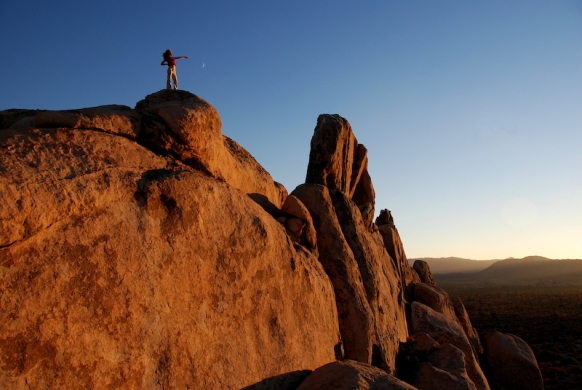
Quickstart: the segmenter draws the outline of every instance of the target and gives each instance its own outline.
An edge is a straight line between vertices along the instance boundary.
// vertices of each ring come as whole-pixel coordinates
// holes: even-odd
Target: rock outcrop
[[[216,109],[204,100],[186,91],[163,90],[148,96],[136,104],[136,111],[142,114],[143,132],[139,141],[152,148],[174,156],[181,161],[224,181],[248,194],[254,195],[265,202],[281,207],[287,192],[281,184],[274,182],[269,174],[247,151],[234,141],[222,135],[220,118]]]
[[[295,189],[291,194],[299,199],[306,206],[314,220],[315,227],[317,232],[317,245],[319,253],[319,259],[332,283],[335,291],[337,309],[340,319],[339,325],[344,346],[346,358],[366,363],[371,363],[372,353],[375,337],[373,315],[367,298],[358,264],[349,246],[344,237],[339,221],[336,216],[329,190],[325,186],[317,185],[302,185]]]
[[[0,330],[0,388],[19,388],[23,382],[35,388],[239,388],[285,372],[315,368],[335,360],[339,334],[333,289],[318,260],[309,252],[292,244],[280,224],[240,191],[175,161],[159,156],[128,139],[94,131],[71,129],[37,129],[28,131],[2,131],[0,142],[5,152],[0,155],[2,203],[0,208],[2,224],[0,256],[2,267]]]
[[[444,290],[438,287],[424,283],[414,283],[414,300],[427,306],[439,313],[454,321],[456,317],[455,311],[449,296]]]
[[[487,334],[484,339],[485,355],[490,368],[493,380],[504,389],[511,390],[525,389],[540,390],[544,388],[543,383],[543,379],[533,352],[524,340],[512,334],[505,334],[495,331]]]
[[[332,189],[337,189],[351,196],[355,187],[355,183],[359,178],[363,164],[367,157],[361,156],[358,160],[359,166],[353,167],[358,144],[348,121],[338,115],[320,115],[311,142],[311,149],[306,178],[306,184],[320,184]]]
[[[165,90],[147,96],[133,108],[115,105],[63,111],[11,110],[0,112],[0,303],[0,388],[134,388],[245,389],[249,390],[338,388],[343,389],[489,389],[477,358],[482,351],[478,336],[462,303],[437,286],[426,263],[408,264],[400,236],[390,212],[383,209],[374,224],[375,191],[368,169],[368,150],[357,141],[347,120],[338,115],[320,115],[314,133],[305,183],[289,194],[240,144],[222,134],[220,115],[208,102],[188,92]],[[485,349],[496,383],[512,386],[497,363],[505,362],[530,379],[535,365],[520,341],[509,335],[490,335]]]
[[[32,237],[57,223],[102,207],[107,204],[115,204],[134,195],[136,187],[131,184],[139,181],[143,172],[170,169],[174,163],[148,151],[139,145],[123,137],[114,137],[100,132],[59,129],[36,129],[21,131],[7,130],[0,132],[0,196],[3,200],[0,209],[0,247],[5,247]]]
[[[1,130],[13,127],[19,122],[24,120],[26,122],[33,122],[35,116],[44,110],[18,109],[10,109],[8,110],[0,111],[0,130]],[[32,124],[29,125],[32,126]]]
[[[399,343],[406,340],[407,326],[402,291],[397,273],[379,235],[371,233],[367,230],[357,207],[344,193],[338,190],[331,190],[321,185],[305,184],[296,188],[292,194],[301,200],[312,216],[317,234],[317,245],[319,253],[319,259],[331,280],[334,288],[346,358],[378,366],[392,372],[395,366],[395,361]]]
[[[330,363],[316,370],[304,380],[297,390],[327,390],[331,389],[342,390],[414,390],[414,387],[388,374],[383,370],[350,360],[345,360],[340,362]]]
[[[366,211],[364,218],[365,225],[370,226],[374,214],[375,194],[372,182],[367,169],[368,164],[367,149],[362,144],[358,144],[348,120],[338,115],[323,114],[319,116],[311,143],[311,148],[305,184],[318,184],[323,185],[333,190],[338,190],[354,201],[356,205]]]
[[[136,139],[139,135],[141,131],[140,115],[129,107],[121,105],[109,105],[76,110],[54,111],[45,111],[38,114],[34,117],[33,128],[57,128],[80,129],[95,130],[108,133],[125,136],[132,139]]]
[[[436,286],[436,283],[433,276],[432,275],[429,265],[424,261],[420,260],[416,260],[413,265],[413,268],[419,276],[421,281],[424,283]]]
[[[425,305],[416,301],[411,304],[412,316],[412,327],[413,333],[426,333],[437,342],[441,344],[450,344],[461,350],[464,355],[466,370],[476,389],[481,390],[489,390],[488,382],[479,364],[477,356],[474,355],[473,349],[461,325],[456,320],[445,314],[440,313]]]
[[[413,335],[407,344],[416,355],[417,363],[410,381],[414,386],[420,390],[476,390],[475,386],[467,374],[463,352],[456,347],[448,343],[440,344],[425,333],[418,333]]]
[[[312,251],[315,252],[317,248],[317,238],[315,229],[312,218],[310,213],[303,203],[296,197],[293,195],[289,195],[286,199],[280,211],[282,215],[278,219],[287,229],[291,233],[291,237]]]
[[[179,160],[204,171],[214,177],[221,177],[220,161],[223,153],[224,145],[221,130],[221,119],[216,109],[204,100],[192,94],[182,91],[164,90],[148,96],[136,104],[136,111],[141,113],[145,131],[141,140],[150,147],[173,155]]]
[[[266,210],[270,205],[280,209],[288,193],[283,185],[274,181],[269,174],[248,152],[232,139],[222,135],[220,117],[216,109],[206,101],[186,91],[172,90],[163,90],[148,96],[137,104],[135,110],[123,105],[110,105],[74,110],[52,111],[39,111],[28,128],[59,128],[93,130],[123,136],[134,140],[158,154],[168,155],[185,164],[226,182],[249,195]],[[0,117],[7,124],[36,112],[29,110],[7,110]]]

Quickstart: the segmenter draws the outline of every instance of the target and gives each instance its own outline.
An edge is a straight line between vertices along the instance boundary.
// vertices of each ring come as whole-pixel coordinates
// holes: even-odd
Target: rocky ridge
[[[145,97],[135,108],[115,105],[64,111],[12,110],[1,112],[0,149],[0,298],[0,387],[8,389],[30,388],[71,388],[306,389],[329,388],[362,389],[484,389],[514,386],[497,365],[486,364],[492,374],[486,377],[481,367],[489,355],[508,362],[529,383],[537,383],[536,364],[523,341],[511,335],[490,336],[485,353],[460,299],[452,299],[436,284],[427,264],[419,261],[410,267],[391,213],[383,209],[374,222],[375,192],[368,170],[368,149],[359,144],[348,121],[338,115],[320,115],[314,133],[305,183],[288,193],[240,144],[222,135],[220,115],[208,102],[188,92],[164,90]]]

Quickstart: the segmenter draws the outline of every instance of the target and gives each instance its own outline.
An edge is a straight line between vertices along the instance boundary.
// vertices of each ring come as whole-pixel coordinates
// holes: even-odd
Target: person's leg
[[[171,81],[172,67],[168,67],[167,74],[167,82],[166,87],[167,89],[171,89]]]
[[[173,67],[173,74],[174,86],[174,90],[177,90],[178,88],[178,80],[177,76],[176,67]]]

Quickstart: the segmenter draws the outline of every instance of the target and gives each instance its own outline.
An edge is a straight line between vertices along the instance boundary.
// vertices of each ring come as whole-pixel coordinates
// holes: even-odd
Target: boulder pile
[[[368,168],[368,150],[357,142],[349,122],[338,115],[319,115],[314,133],[305,183],[288,193],[242,146],[222,134],[220,115],[212,105],[190,92],[164,90],[148,96],[133,108],[115,105],[65,111],[11,110],[0,112],[0,323],[0,389],[134,388],[139,389],[465,389],[514,388],[516,381],[539,385],[537,363],[524,341],[512,335],[491,334],[483,346],[461,302],[437,286],[427,264],[419,261],[410,267],[391,212],[382,209],[374,222],[375,194]],[[483,373],[482,362],[486,365],[490,378]]]

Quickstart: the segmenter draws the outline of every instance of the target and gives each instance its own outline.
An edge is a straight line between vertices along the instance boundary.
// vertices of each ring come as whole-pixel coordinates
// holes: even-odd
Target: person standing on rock
[[[161,66],[166,65],[168,66],[167,77],[167,89],[172,89],[172,79],[174,84],[173,89],[176,90],[178,89],[178,80],[176,70],[176,60],[183,59],[188,59],[188,56],[184,56],[172,57],[172,50],[168,48],[163,54],[163,61],[161,62]]]

